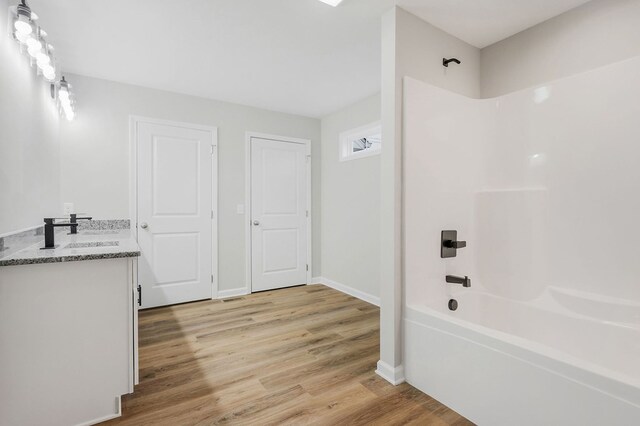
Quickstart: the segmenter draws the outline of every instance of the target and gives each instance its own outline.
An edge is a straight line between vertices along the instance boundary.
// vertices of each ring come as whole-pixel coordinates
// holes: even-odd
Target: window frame
[[[353,152],[353,141],[357,139],[365,138],[372,135],[381,134],[381,121],[377,121],[372,123],[340,133],[339,138],[339,161],[341,162],[354,160],[373,156],[380,155],[382,148],[381,144],[380,142],[379,147],[366,149],[357,152]]]

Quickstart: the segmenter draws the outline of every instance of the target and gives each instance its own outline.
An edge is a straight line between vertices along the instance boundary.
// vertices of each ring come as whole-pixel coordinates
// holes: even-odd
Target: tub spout
[[[462,277],[451,275],[447,275],[446,277],[446,281],[447,283],[460,284],[464,287],[471,287],[471,281],[469,277],[468,276]]]

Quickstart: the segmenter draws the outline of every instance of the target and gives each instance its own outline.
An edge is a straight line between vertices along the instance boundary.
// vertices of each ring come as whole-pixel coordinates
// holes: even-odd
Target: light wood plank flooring
[[[140,382],[133,395],[123,397],[123,417],[104,424],[145,425],[202,425],[225,424],[252,425],[314,424],[323,425],[465,425],[472,424],[453,411],[407,384],[393,387],[374,373],[379,354],[379,308],[321,285],[316,285],[266,292],[224,301],[207,301],[140,312]]]

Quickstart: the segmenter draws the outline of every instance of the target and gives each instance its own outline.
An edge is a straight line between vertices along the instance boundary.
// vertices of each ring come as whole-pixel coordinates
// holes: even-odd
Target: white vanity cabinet
[[[137,257],[120,258],[54,263],[30,264],[0,267],[0,425],[71,425],[94,424],[120,415],[120,396],[132,392],[137,379]]]

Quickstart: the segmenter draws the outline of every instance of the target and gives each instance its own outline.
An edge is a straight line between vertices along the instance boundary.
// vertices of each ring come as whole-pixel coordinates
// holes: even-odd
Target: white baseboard
[[[113,415],[109,415],[89,421],[77,424],[76,426],[90,426],[99,424],[109,420],[112,420],[121,417],[121,414],[111,414]]]
[[[383,378],[389,382],[394,385],[398,385],[405,382],[404,369],[402,365],[395,368],[384,362],[379,359],[377,366],[376,373]]]
[[[222,290],[218,291],[217,298],[218,299],[222,299],[235,297],[242,296],[249,294],[247,291],[246,286],[242,288],[233,289],[227,290]]]
[[[341,283],[334,281],[324,277],[316,277],[312,279],[312,284],[322,284],[334,289],[342,292],[376,306],[380,306],[380,301],[379,297],[374,296],[351,287]]]
[[[121,417],[122,413],[121,396],[116,397],[116,413],[114,414],[105,415],[105,416],[81,423],[80,423],[75,426],[89,426],[96,425],[103,422]]]

